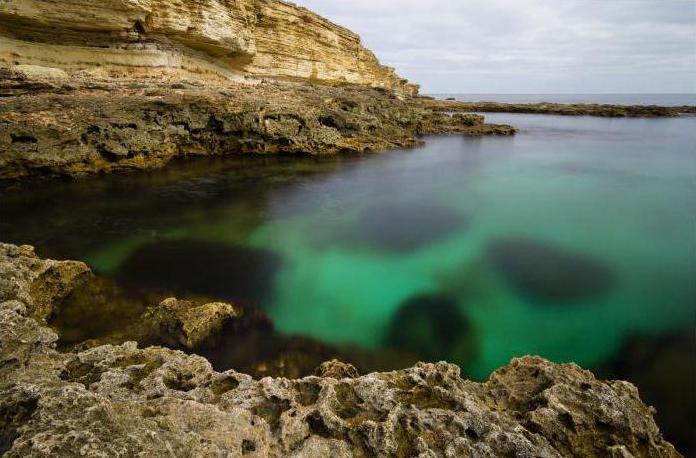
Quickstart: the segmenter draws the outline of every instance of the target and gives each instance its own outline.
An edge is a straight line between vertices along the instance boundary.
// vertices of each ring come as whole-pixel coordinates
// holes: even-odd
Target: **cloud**
[[[400,74],[423,85],[427,92],[696,92],[696,0],[419,0],[297,0],[298,4],[305,6],[359,33],[367,47],[375,51],[384,63],[396,67]]]

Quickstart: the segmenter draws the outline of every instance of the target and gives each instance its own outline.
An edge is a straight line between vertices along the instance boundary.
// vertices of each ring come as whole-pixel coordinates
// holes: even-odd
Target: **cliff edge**
[[[0,65],[36,74],[67,78],[72,76],[191,79],[210,82],[241,81],[253,82],[265,78],[284,79],[335,84],[351,84],[386,89],[406,96],[417,95],[418,87],[399,77],[392,68],[382,66],[372,52],[362,46],[359,36],[306,9],[280,0],[1,0],[0,5]]]

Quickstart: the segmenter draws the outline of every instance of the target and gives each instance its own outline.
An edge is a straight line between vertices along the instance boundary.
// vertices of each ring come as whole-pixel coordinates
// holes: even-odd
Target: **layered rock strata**
[[[420,135],[431,133],[460,133],[470,135],[499,134],[509,135],[516,131],[511,127],[484,124],[480,115],[451,115],[417,107],[410,100],[401,100],[382,90],[353,87],[334,87],[277,82],[254,85],[232,83],[212,88],[191,82],[155,83],[142,80],[74,79],[69,83],[31,76],[22,72],[0,70],[0,90],[5,96],[0,99],[0,180],[32,176],[69,175],[160,167],[175,157],[235,154],[316,154],[359,153],[418,144]]]
[[[279,0],[112,0],[96,2],[92,0],[3,0],[0,4],[0,65],[16,67],[34,73],[68,77],[82,74],[115,77],[183,77],[214,82],[234,80],[256,81],[261,78],[286,78],[337,84],[355,84],[392,90],[405,95],[417,94],[418,87],[399,77],[392,68],[382,66],[374,55],[362,46],[359,36],[304,8]]]
[[[353,367],[333,361],[322,366],[317,376],[300,379],[265,378],[260,381],[234,371],[216,373],[206,359],[159,347],[139,348],[133,343],[99,346],[80,352],[59,353],[55,350],[56,334],[31,312],[47,297],[36,292],[51,290],[70,291],[76,264],[39,260],[31,248],[0,244],[0,452],[9,457],[54,456],[303,456],[403,456],[674,457],[681,456],[662,437],[653,419],[653,411],[642,403],[634,386],[625,382],[596,380],[591,373],[571,364],[557,365],[536,357],[520,358],[494,373],[484,384],[462,380],[456,365],[422,363],[405,370],[359,376]],[[44,273],[52,270],[57,273],[49,278]]]

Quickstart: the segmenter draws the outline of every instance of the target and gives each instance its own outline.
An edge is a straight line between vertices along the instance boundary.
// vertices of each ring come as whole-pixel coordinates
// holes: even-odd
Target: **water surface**
[[[558,361],[571,361],[627,378],[638,377],[631,371],[649,364],[627,357],[635,342],[644,342],[657,355],[670,354],[674,336],[693,336],[696,295],[696,119],[611,119],[495,114],[488,121],[512,123],[521,129],[516,137],[467,138],[459,136],[429,136],[423,147],[357,158],[327,159],[257,158],[189,161],[155,172],[49,184],[1,193],[0,240],[37,245],[40,254],[87,260],[96,271],[111,274],[137,284],[260,304],[283,333],[307,335],[326,343],[375,349],[391,347],[427,360],[445,359],[459,363],[468,375],[481,379],[514,356],[533,353]],[[686,362],[674,365],[660,380],[694,369],[687,352]],[[667,391],[679,397],[674,384]]]

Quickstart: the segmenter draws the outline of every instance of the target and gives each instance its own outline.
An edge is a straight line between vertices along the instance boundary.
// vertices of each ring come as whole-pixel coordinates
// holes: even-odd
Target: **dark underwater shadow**
[[[133,253],[119,266],[116,275],[124,283],[151,289],[163,289],[181,295],[201,295],[245,303],[263,304],[272,293],[275,278],[283,264],[280,256],[272,251],[222,243],[186,239],[184,240],[169,240],[143,245]]]

